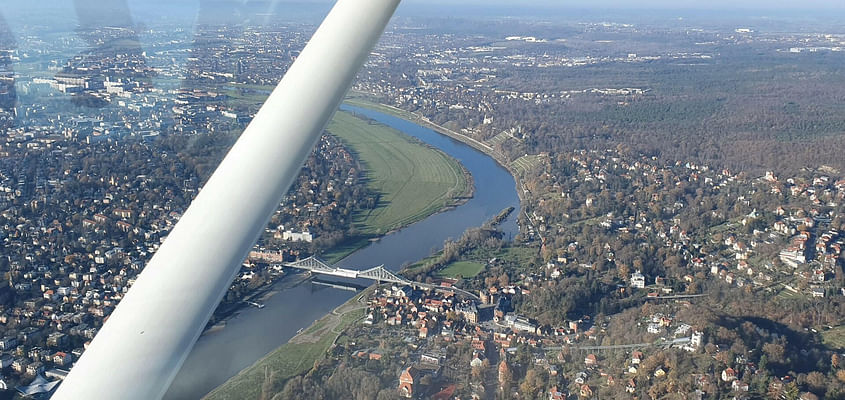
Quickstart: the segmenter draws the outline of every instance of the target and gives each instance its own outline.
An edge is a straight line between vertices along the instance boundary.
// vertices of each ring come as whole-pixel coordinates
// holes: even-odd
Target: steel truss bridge
[[[399,276],[384,268],[383,265],[364,270],[358,270],[341,268],[332,266],[314,256],[292,262],[284,263],[285,267],[295,268],[305,270],[314,273],[353,279],[363,278],[380,282],[387,282],[402,285],[406,285],[441,291],[450,291],[462,294],[479,301],[478,296],[470,292],[457,288],[423,283],[409,280],[403,277]]]

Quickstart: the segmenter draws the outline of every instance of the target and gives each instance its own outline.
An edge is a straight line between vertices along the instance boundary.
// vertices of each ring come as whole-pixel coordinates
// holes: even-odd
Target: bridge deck
[[[478,297],[470,292],[454,287],[446,287],[418,282],[412,281],[399,276],[388,270],[382,265],[365,270],[356,270],[334,267],[314,256],[292,262],[284,263],[283,266],[306,270],[316,273],[347,278],[361,278],[368,279],[380,282],[387,282],[431,289],[442,291],[450,291],[464,295],[478,300]]]

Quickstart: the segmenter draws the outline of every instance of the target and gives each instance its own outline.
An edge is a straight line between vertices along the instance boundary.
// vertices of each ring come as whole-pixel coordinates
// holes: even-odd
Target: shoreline
[[[435,211],[423,217],[404,224],[401,226],[392,229],[380,235],[367,238],[366,242],[360,246],[350,250],[345,254],[330,264],[335,264],[339,263],[357,251],[379,241],[384,237],[398,232],[414,224],[432,216],[452,210],[466,203],[474,197],[475,193],[475,185],[471,175],[467,169],[462,164],[458,163],[461,168],[462,174],[466,179],[468,186],[463,195],[453,197],[453,201],[446,204]]]
[[[470,172],[459,162],[441,150],[425,143],[397,129],[387,126],[387,128],[395,131],[412,142],[432,150],[453,161],[456,166],[460,170],[458,180],[463,179],[465,186],[461,192],[452,195],[446,194],[447,201],[440,207],[424,215],[419,215],[397,226],[377,235],[365,234],[350,239],[345,243],[359,243],[358,245],[347,248],[343,251],[333,254],[336,248],[341,248],[345,246],[338,246],[328,249],[317,255],[333,264],[339,263],[354,253],[387,236],[398,232],[414,224],[430,217],[456,208],[466,203],[475,196],[475,182]],[[340,110],[339,111],[347,113],[353,117],[361,120],[384,126],[385,125],[357,113],[353,110]],[[375,107],[370,106],[365,108],[378,111]],[[457,188],[457,186],[449,190]]]
[[[405,228],[434,215],[452,210],[464,204],[475,196],[475,182],[468,170],[459,162],[455,160],[466,183],[466,187],[463,192],[456,196],[452,196],[450,201],[431,213],[396,227],[380,235],[370,237],[362,236],[367,241],[361,241],[361,245],[347,250],[341,257],[334,260],[331,264],[339,263],[351,255],[388,235],[398,232]],[[271,280],[250,292],[236,303],[230,303],[221,310],[219,316],[216,311],[203,331],[201,335],[216,332],[225,328],[228,321],[235,317],[246,307],[251,307],[247,302],[276,294],[272,289],[278,283],[282,282],[287,276],[286,274]],[[493,158],[495,162],[507,170],[514,178],[518,182],[511,169],[503,164],[497,157],[492,155],[492,148],[487,147],[491,151],[490,153],[476,146],[487,146],[480,143],[474,145],[454,136],[459,134],[454,132],[450,135],[439,129],[446,129],[430,122],[420,120],[420,124],[433,130],[469,145]],[[451,158],[440,150],[421,142],[419,144],[435,150]],[[289,287],[296,286],[311,278],[307,276]],[[394,110],[401,110],[391,106],[373,103]],[[406,119],[394,111],[391,115]],[[522,195],[518,189],[517,193],[522,203]],[[321,254],[331,253],[332,249],[328,249]],[[352,113],[356,118],[365,119],[361,116]]]
[[[417,113],[407,111],[397,107],[365,99],[371,94],[363,92],[355,92],[365,98],[346,98],[343,103],[364,108],[368,108],[378,111],[383,111],[398,118],[407,120],[418,124],[433,130],[438,133],[459,141],[489,156],[500,166],[509,172],[515,181],[517,194],[522,204],[524,200],[523,186],[521,180],[506,160],[503,154],[485,143],[437,124]],[[376,107],[385,109],[381,110]]]
[[[260,302],[278,293],[279,291],[297,286],[312,278],[306,274],[299,272],[293,273],[287,273],[267,282],[245,296],[236,303],[231,303],[225,306],[225,309],[221,309],[219,318],[216,311],[212,316],[213,322],[210,319],[200,336],[212,333],[225,329],[228,321],[237,316],[247,307],[252,307],[246,302],[253,301]],[[282,288],[275,289],[275,285],[286,283]],[[290,282],[284,282],[288,279],[298,279]]]
[[[407,111],[400,108],[376,101],[367,100],[373,95],[369,93],[351,90],[350,92],[360,97],[352,98],[348,97],[341,103],[383,112],[404,120],[412,122],[428,128],[474,148],[490,157],[513,177],[515,184],[515,190],[520,202],[520,208],[517,214],[524,214],[527,222],[533,226],[534,222],[528,213],[527,206],[526,190],[523,182],[502,153],[497,151],[485,143],[437,124],[417,113]],[[539,234],[539,230],[534,226],[535,231]],[[541,241],[546,240],[540,234]]]
[[[521,205],[523,201],[523,194],[521,190],[521,182],[512,169],[504,161],[503,156],[486,144],[433,123],[415,114],[387,105],[368,102],[364,104],[346,103],[351,105],[383,112],[433,130],[438,133],[451,138],[467,145],[493,159],[495,163],[505,169],[515,182],[515,188]],[[285,347],[306,344],[311,341],[302,339],[310,333],[319,329],[323,321],[337,314],[337,310],[361,298],[369,289],[367,289],[352,296],[343,304],[302,329],[289,340],[231,378],[219,386],[203,396],[204,399],[219,394],[219,390],[238,376],[246,373],[254,367],[271,358]],[[471,195],[459,196],[451,203],[430,214],[411,223],[407,224],[371,239],[376,240],[404,228],[433,215],[447,211],[467,202],[475,195],[475,181],[470,178],[468,190]],[[358,250],[370,244],[370,239],[361,247],[351,250],[336,262],[344,259]],[[461,167],[463,173],[471,178],[471,174],[462,164],[458,163]],[[333,333],[339,337],[346,329]]]
[[[235,381],[239,379],[249,379],[249,374],[255,369],[285,354],[288,346],[307,345],[315,346],[322,342],[327,335],[333,336],[331,343],[327,343],[328,347],[323,354],[336,345],[337,341],[343,334],[348,326],[358,322],[365,317],[364,313],[351,320],[345,321],[346,315],[358,312],[366,309],[365,299],[377,286],[373,284],[365,289],[358,291],[346,301],[334,308],[329,312],[302,329],[284,344],[274,349],[259,359],[201,397],[203,399],[228,398],[227,393],[231,388],[225,386],[228,384],[234,386],[245,383]],[[292,376],[299,375],[295,372]]]

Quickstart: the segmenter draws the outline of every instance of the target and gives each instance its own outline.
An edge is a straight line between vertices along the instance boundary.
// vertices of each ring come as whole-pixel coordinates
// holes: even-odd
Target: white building
[[[647,329],[648,333],[655,334],[659,334],[663,332],[663,329],[661,325],[657,323],[650,323]]]
[[[282,239],[288,241],[302,241],[310,243],[313,239],[313,236],[308,231],[300,232],[295,232],[288,230],[282,234]]]
[[[631,287],[636,288],[644,288],[645,286],[645,278],[643,274],[642,275],[640,271],[637,271],[631,275]]]

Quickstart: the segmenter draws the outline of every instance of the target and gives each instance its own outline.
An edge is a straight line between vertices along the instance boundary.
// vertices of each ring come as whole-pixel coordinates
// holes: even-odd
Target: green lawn
[[[263,103],[269,95],[264,93],[252,92],[241,93],[240,91],[231,89],[227,89],[222,92],[228,96],[229,96],[229,101],[233,103],[243,103],[249,105],[257,105]]]
[[[508,246],[496,251],[480,250],[479,249],[473,250],[462,256],[464,260],[455,261],[436,273],[442,276],[455,276],[460,273],[465,278],[473,277],[479,274],[483,269],[487,261],[493,258],[497,258],[502,263],[518,268],[526,268],[533,263],[536,263],[538,251],[536,248],[516,246]],[[434,254],[419,261],[400,271],[406,276],[414,276],[422,268],[435,262],[440,256],[442,251],[439,251]]]
[[[347,112],[338,112],[326,130],[342,139],[364,164],[368,187],[381,195],[376,209],[355,216],[355,222],[360,231],[368,235],[380,235],[419,220],[453,203],[455,198],[467,195],[470,187],[468,180],[458,162],[440,151],[429,147],[389,127],[357,118]]]
[[[828,330],[821,332],[823,343],[832,349],[842,351],[840,350],[845,350],[845,326],[840,325]]]
[[[465,278],[473,277],[479,274],[484,269],[484,264],[472,261],[458,261],[450,264],[440,271],[439,270],[439,275],[447,277],[456,278],[459,276]]]
[[[396,108],[380,104],[370,99],[368,95],[351,91],[343,103],[354,106],[376,110],[381,112],[399,117],[410,121],[419,122],[419,117],[412,113]]]
[[[538,252],[537,248],[517,246],[509,246],[503,248],[496,252],[489,253],[489,257],[496,257],[504,263],[516,266],[527,266],[538,261]]]

